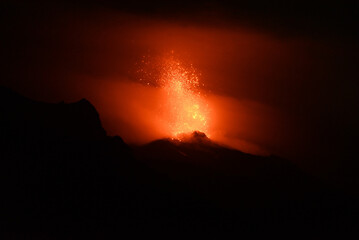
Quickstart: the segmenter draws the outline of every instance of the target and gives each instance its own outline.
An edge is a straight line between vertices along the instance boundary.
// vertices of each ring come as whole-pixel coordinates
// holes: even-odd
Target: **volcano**
[[[148,230],[162,232],[167,230],[177,231],[230,232],[239,234],[244,230],[263,229],[269,231],[310,231],[314,230],[339,231],[346,229],[355,229],[358,213],[356,206],[357,199],[344,193],[306,173],[288,160],[275,156],[256,156],[223,146],[213,141],[203,133],[197,131],[174,138],[160,139],[141,146],[128,145],[118,136],[113,137],[107,136],[101,125],[100,117],[94,107],[86,100],[68,104],[63,103],[53,104],[34,101],[21,96],[6,88],[0,88],[1,160],[3,199],[1,221],[8,230],[13,231],[68,232],[82,230],[115,231],[119,234],[128,231]]]

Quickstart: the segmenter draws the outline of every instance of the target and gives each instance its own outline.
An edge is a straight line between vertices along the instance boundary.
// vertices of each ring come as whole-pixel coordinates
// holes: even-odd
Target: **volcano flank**
[[[176,138],[160,139],[144,145],[128,145],[118,136],[113,137],[107,136],[96,110],[87,100],[67,104],[63,103],[54,104],[32,101],[6,88],[0,88],[1,166],[3,197],[1,221],[8,230],[54,231],[69,232],[75,230],[114,231],[120,235],[127,231],[149,230],[159,232],[176,230],[181,231],[230,232],[239,234],[245,229],[263,229],[267,231],[294,231],[309,232],[314,229],[338,231],[354,229],[357,222],[358,210],[356,206],[357,198],[348,195],[306,173],[291,162],[276,156],[256,156],[223,146],[213,141],[200,131],[180,135]]]

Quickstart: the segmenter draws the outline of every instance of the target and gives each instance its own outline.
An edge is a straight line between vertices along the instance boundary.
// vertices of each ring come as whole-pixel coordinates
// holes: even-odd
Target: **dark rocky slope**
[[[285,160],[274,156],[265,157],[255,156],[221,146],[213,142],[203,134],[196,132],[181,141],[166,139],[158,140],[143,146],[127,146],[120,137],[108,137],[101,125],[99,117],[93,106],[85,100],[69,104],[53,104],[31,101],[5,88],[0,88],[0,143],[2,199],[0,220],[2,225],[9,231],[61,232],[66,234],[70,231],[116,231],[120,234],[127,230],[137,234],[141,230],[164,232],[168,230],[214,232],[222,231],[240,233],[247,230],[284,232],[289,231],[328,233],[335,231],[355,231],[358,227],[358,203],[356,198],[349,197],[299,170],[296,166]]]

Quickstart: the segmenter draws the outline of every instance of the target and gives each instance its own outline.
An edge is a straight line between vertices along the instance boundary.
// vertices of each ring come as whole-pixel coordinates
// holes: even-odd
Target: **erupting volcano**
[[[208,122],[209,108],[201,94],[199,87],[199,78],[192,66],[188,70],[177,60],[170,58],[165,61],[161,76],[160,83],[167,93],[167,101],[165,105],[166,111],[170,118],[169,119],[170,131],[173,136],[177,137],[181,134],[196,131],[200,131],[206,133],[208,136]]]
[[[182,62],[171,54],[170,56],[161,58],[158,62],[158,64],[147,64],[153,67],[145,71],[141,69],[142,74],[145,73],[145,75],[150,76],[155,83],[160,89],[164,90],[164,100],[160,107],[160,114],[162,119],[164,119],[164,125],[168,128],[169,134],[172,138],[180,139],[183,134],[191,133],[197,131],[202,132],[209,137],[209,122],[210,108],[200,87],[204,85],[200,83],[199,74],[193,66],[192,64],[187,64]],[[150,85],[148,81],[146,85]]]

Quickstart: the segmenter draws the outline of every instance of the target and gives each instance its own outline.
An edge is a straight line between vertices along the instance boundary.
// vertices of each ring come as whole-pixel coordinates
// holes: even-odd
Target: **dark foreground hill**
[[[260,234],[271,232],[311,233],[354,232],[358,229],[358,201],[306,174],[286,160],[273,156],[265,157],[255,156],[221,146],[213,142],[203,134],[196,132],[179,140],[163,139],[141,146],[128,146],[118,137],[107,137],[95,108],[86,100],[68,104],[51,104],[31,101],[5,88],[0,88],[0,104],[1,210],[0,220],[3,228],[12,233],[23,232],[43,233],[67,236],[74,231],[98,232],[99,233],[116,231],[120,235],[126,232],[139,233],[150,232],[181,232],[194,231],[210,233],[215,232],[230,232],[241,234],[245,231],[255,231]]]

